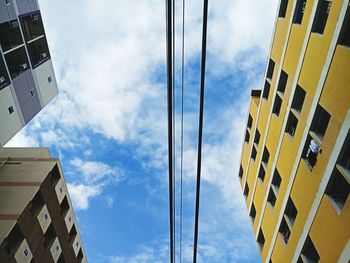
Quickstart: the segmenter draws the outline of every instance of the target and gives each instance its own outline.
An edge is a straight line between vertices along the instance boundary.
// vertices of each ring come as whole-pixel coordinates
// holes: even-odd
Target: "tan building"
[[[87,262],[86,256],[80,236],[76,219],[61,168],[59,160],[51,157],[47,148],[1,148],[0,153],[0,263],[15,262],[27,263],[74,262]]]
[[[350,184],[350,0],[280,0],[274,30],[262,91],[253,91],[252,94],[241,158],[239,176],[256,239],[263,262],[341,262],[348,263],[350,259],[350,203],[349,198]]]

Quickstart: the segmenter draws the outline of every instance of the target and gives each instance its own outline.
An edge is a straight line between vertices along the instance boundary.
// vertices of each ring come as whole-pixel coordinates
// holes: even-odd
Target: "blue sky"
[[[60,158],[76,213],[85,248],[90,262],[122,263],[145,262],[167,262],[169,253],[167,149],[165,50],[165,12],[164,1],[146,0],[125,1],[101,0],[53,1],[41,0],[40,5],[60,92],[58,96],[19,133],[10,142],[7,146],[35,146],[50,147],[52,155]],[[207,76],[206,82],[201,200],[199,231],[199,262],[260,262],[259,255],[237,177],[246,116],[249,103],[251,89],[261,87],[277,5],[277,1],[231,0],[209,1]],[[184,173],[183,262],[192,262],[196,161],[200,64],[202,1],[194,0],[186,4],[185,128]],[[176,64],[180,65],[180,42],[178,42]],[[181,25],[178,23],[177,40],[181,37]],[[181,7],[180,0],[177,9],[179,16]],[[178,67],[176,77],[180,79],[180,72]],[[177,111],[176,118],[180,121],[180,115]],[[177,128],[176,134],[179,139],[180,132]]]

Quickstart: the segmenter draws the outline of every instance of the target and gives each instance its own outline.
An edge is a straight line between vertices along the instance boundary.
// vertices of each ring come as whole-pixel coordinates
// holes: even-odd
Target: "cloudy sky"
[[[167,145],[165,51],[165,1],[147,0],[89,0],[61,1],[39,0],[40,5],[60,92],[58,96],[19,133],[6,146],[38,146],[49,147],[53,156],[60,158],[78,219],[84,245],[90,262],[114,263],[167,262],[169,255]],[[222,0],[209,2],[207,70],[205,101],[202,183],[199,232],[199,262],[259,262],[259,255],[237,177],[246,116],[250,97],[250,90],[262,86],[277,5],[277,0]],[[185,61],[184,172],[183,263],[192,261],[196,161],[200,64],[202,0],[193,0],[186,3]],[[177,80],[180,80],[181,2],[177,2]],[[180,95],[180,82],[177,81],[177,99]],[[179,107],[176,116],[180,128]],[[177,138],[181,134],[177,128]]]

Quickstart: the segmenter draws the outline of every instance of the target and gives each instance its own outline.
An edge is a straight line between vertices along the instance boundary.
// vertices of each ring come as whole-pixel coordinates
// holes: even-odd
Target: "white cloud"
[[[38,142],[33,137],[28,134],[26,128],[23,128],[22,131],[21,131],[14,136],[5,146],[6,147],[36,147],[38,146]]]
[[[74,206],[75,210],[84,210],[89,208],[89,202],[91,198],[98,196],[101,192],[101,190],[99,186],[90,186],[82,184],[73,184],[67,183],[68,190]]]

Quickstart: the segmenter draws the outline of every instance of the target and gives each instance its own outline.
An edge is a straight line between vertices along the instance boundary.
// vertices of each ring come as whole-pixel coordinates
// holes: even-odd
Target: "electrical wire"
[[[175,247],[173,249],[174,253],[174,262],[176,262],[176,143],[175,145],[176,139],[176,117],[175,113],[176,97],[176,87],[175,78],[176,80],[175,68],[176,64],[175,63],[176,59],[175,50],[175,46],[176,42],[175,37],[175,0],[172,0],[172,40],[173,58],[172,63],[173,63],[172,67],[173,75],[173,99],[172,103],[173,111],[172,110],[173,118],[173,141],[172,139],[173,147],[173,200],[173,224],[174,228],[173,230],[174,242],[173,246]]]
[[[172,107],[173,101],[173,64],[172,60],[173,56],[172,51],[173,51],[172,46],[172,0],[166,0],[166,49],[167,71],[167,107],[168,129],[168,158],[169,180],[169,210],[170,232],[170,262],[174,263],[174,229],[173,222],[174,224],[173,201],[173,105]]]
[[[185,39],[185,0],[182,0],[182,41],[181,74],[181,143],[180,150],[181,154],[180,161],[180,242],[179,246],[180,250],[179,256],[180,260],[180,263],[182,262],[182,232],[183,210],[183,154],[184,138],[183,133],[184,135],[184,58],[185,42],[184,37]]]
[[[203,126],[204,98],[205,73],[206,59],[206,53],[207,31],[208,5],[208,0],[204,0],[203,13],[203,20],[202,43],[202,47],[201,68],[201,72],[200,95],[200,99],[199,118],[198,141],[197,171],[196,194],[195,220],[194,239],[193,259],[193,263],[197,263],[197,255],[198,233],[199,207],[200,203],[200,192],[201,170],[201,166],[202,144]]]

